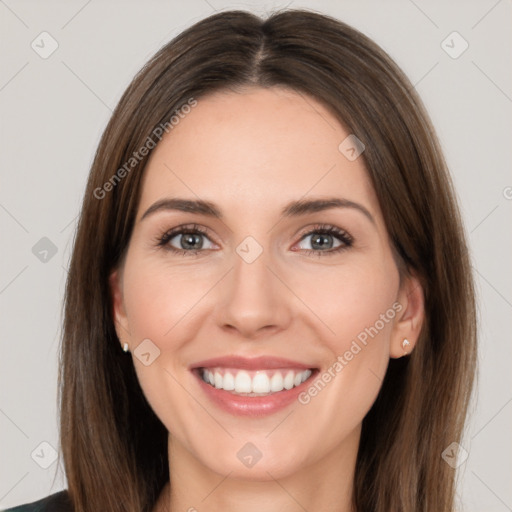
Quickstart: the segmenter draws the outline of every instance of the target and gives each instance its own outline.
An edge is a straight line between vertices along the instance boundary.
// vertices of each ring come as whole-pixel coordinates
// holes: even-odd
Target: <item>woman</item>
[[[460,440],[474,376],[476,339],[474,293],[467,247],[449,174],[427,115],[410,82],[384,51],[358,31],[330,17],[301,10],[284,10],[264,20],[243,11],[222,12],[197,23],[160,50],[136,76],[119,103],[100,142],[87,185],[67,283],[61,370],[61,444],[69,489],[33,504],[11,510],[139,511],[216,510],[277,510],[442,512],[454,510],[454,470],[442,457],[443,450]]]

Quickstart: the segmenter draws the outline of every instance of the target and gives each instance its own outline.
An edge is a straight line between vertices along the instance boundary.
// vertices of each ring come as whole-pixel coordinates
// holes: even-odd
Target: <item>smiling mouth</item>
[[[251,371],[250,370],[218,367],[210,368],[197,368],[198,375],[204,382],[217,389],[230,392],[235,395],[244,396],[266,396],[289,390],[300,385],[309,379],[315,373],[315,369],[290,369],[292,368],[266,370],[264,369]]]

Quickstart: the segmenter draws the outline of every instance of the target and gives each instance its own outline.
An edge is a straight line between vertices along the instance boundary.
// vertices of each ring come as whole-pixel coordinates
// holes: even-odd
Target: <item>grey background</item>
[[[512,509],[511,476],[512,414],[511,275],[512,231],[509,226],[512,203],[511,146],[512,125],[511,2],[491,0],[452,2],[411,0],[391,1],[349,1],[229,2],[222,0],[159,1],[45,1],[0,0],[1,32],[0,99],[1,116],[0,189],[1,262],[0,287],[1,322],[0,394],[0,508],[34,500],[66,487],[65,477],[55,461],[45,470],[41,466],[52,462],[50,445],[58,449],[57,410],[57,363],[63,293],[73,234],[88,171],[101,134],[117,101],[137,70],[166,42],[191,24],[221,9],[240,8],[263,14],[275,7],[308,7],[330,14],[358,28],[379,43],[403,67],[425,102],[441,140],[454,179],[470,241],[479,299],[480,321],[480,370],[478,388],[463,447],[470,455],[459,468],[461,509],[468,511],[504,512]],[[455,30],[469,43],[469,48],[455,60],[446,53],[440,44]],[[59,43],[56,51],[45,60],[31,48],[32,40],[42,48],[40,33],[46,31]],[[41,262],[48,244],[46,236],[58,251]],[[460,49],[459,42],[448,39],[448,44]],[[51,48],[47,38],[44,48]]]

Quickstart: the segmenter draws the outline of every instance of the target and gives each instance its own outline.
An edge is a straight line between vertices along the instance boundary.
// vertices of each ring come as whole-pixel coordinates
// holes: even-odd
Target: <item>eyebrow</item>
[[[360,204],[343,198],[332,197],[326,198],[291,201],[281,211],[281,217],[297,217],[334,208],[349,208],[357,210],[363,214],[375,225],[375,220],[367,208]],[[205,215],[214,218],[223,219],[223,215],[219,207],[212,202],[201,200],[193,200],[181,198],[165,198],[159,200],[149,207],[141,217],[140,221],[157,212],[162,211],[179,211],[189,213]]]

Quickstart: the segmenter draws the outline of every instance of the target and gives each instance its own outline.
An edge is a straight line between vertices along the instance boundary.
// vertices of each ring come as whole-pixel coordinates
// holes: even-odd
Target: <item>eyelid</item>
[[[300,239],[313,233],[322,232],[331,232],[337,234],[341,236],[342,235],[349,239],[353,241],[353,237],[344,229],[332,224],[324,223],[316,223],[303,228],[297,232],[296,236],[300,236]]]

